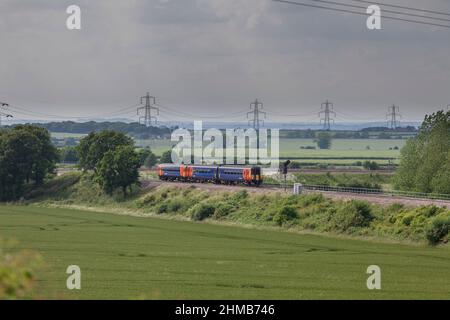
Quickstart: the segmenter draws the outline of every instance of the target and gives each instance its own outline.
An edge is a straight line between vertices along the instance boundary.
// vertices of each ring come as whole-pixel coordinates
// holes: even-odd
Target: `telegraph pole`
[[[398,106],[392,105],[392,106],[388,108],[388,113],[386,116],[388,120],[388,127],[393,130],[394,130],[398,127],[399,123],[399,120],[397,119],[401,118],[401,116],[400,111]]]
[[[322,110],[319,113],[319,117],[321,117],[321,124],[323,120],[323,125],[324,125],[323,129],[327,131],[330,131],[331,127],[331,122],[333,121],[334,123],[334,118],[336,114],[333,110],[334,106],[332,102],[331,104],[327,99],[326,102],[321,105]],[[323,118],[322,116],[323,113]]]
[[[260,114],[264,115],[264,119],[266,119],[266,112],[261,111],[263,108],[263,103],[259,102],[257,98],[254,102],[250,104],[250,109],[251,111],[247,113],[247,118],[250,119],[249,115],[252,115],[252,119],[248,121],[250,126],[252,123],[253,128],[258,131],[260,128],[260,123],[262,123],[264,127],[264,120],[260,120]]]
[[[139,117],[139,124],[143,124],[147,127],[151,126],[153,119],[155,124],[157,123],[157,117],[152,115],[152,110],[153,112],[154,110],[159,117],[159,108],[153,106],[156,104],[156,98],[148,93],[145,96],[141,97],[141,104],[143,104],[145,98],[145,105],[146,106],[137,108],[137,114]],[[144,115],[141,115],[141,111],[144,111]]]

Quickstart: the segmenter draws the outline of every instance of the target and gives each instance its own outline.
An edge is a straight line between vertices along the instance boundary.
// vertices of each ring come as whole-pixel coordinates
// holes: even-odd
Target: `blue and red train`
[[[254,186],[258,186],[262,184],[263,180],[261,167],[257,166],[247,167],[236,167],[214,166],[181,165],[167,164],[158,165],[158,175],[160,180],[171,181],[194,182],[209,182],[219,184],[241,184]]]

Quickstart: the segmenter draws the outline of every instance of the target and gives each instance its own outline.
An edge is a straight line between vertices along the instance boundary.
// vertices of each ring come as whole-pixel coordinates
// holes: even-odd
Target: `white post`
[[[294,184],[294,188],[293,192],[295,196],[296,195],[302,194],[302,184],[300,183],[296,183]]]

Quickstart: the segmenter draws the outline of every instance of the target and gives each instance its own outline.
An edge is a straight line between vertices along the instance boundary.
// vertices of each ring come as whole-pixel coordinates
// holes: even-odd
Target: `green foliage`
[[[148,127],[142,124],[138,123],[110,122],[97,122],[93,121],[87,122],[61,121],[63,122],[53,122],[42,124],[35,124],[38,126],[45,128],[51,132],[65,133],[86,134],[93,132],[99,132],[105,130],[111,130],[120,132],[134,136],[140,139],[148,139],[152,137],[156,138],[161,136],[170,138],[171,129],[163,126],[152,126]]]
[[[58,149],[59,155],[59,159],[61,163],[77,163],[79,159],[78,156],[76,147],[70,146],[66,146],[68,147],[65,147]]]
[[[234,211],[234,206],[224,201],[225,202],[219,202],[216,206],[214,214],[214,218],[217,219],[222,219],[226,217]]]
[[[34,194],[30,192],[30,196],[35,195],[45,204],[63,204],[86,205],[90,207],[122,209],[136,211],[136,213],[174,215],[199,221],[207,218],[242,224],[286,227],[302,230],[377,237],[402,240],[427,241],[426,233],[434,219],[450,217],[450,210],[434,206],[411,208],[398,204],[387,206],[371,205],[363,201],[334,201],[321,194],[292,195],[288,196],[282,193],[259,194],[242,190],[238,192],[217,191],[213,193],[192,187],[161,186],[150,190],[144,190],[126,199],[116,196],[106,196],[90,175],[83,174],[75,185],[70,175],[55,178],[49,192],[43,196],[37,190]],[[440,241],[445,242],[447,238],[443,237]]]
[[[211,204],[202,203],[195,205],[191,210],[191,218],[195,221],[201,221],[213,215],[215,211],[215,207]]]
[[[330,227],[332,231],[347,232],[351,232],[359,228],[367,227],[374,218],[372,212],[371,206],[367,202],[355,200],[345,203],[336,210],[336,212],[331,215],[330,223]]]
[[[438,217],[433,220],[432,221],[428,227],[426,231],[426,237],[428,240],[430,244],[435,245],[441,242],[448,242],[449,235],[450,229],[450,216],[446,216],[448,217]]]
[[[363,163],[363,167],[367,170],[379,170],[380,168],[380,167],[377,162],[373,161],[366,161]]]
[[[29,251],[15,252],[5,252],[3,248],[6,244],[0,240],[0,300],[29,299],[33,297],[33,295],[36,279],[35,274],[42,264],[42,260],[41,256],[34,252]]]
[[[280,226],[281,226],[297,218],[298,218],[297,210],[296,208],[292,206],[287,205],[282,207],[281,207],[274,217],[273,219],[276,224]]]
[[[440,111],[431,115],[427,115],[422,125],[416,138],[409,140],[401,152],[401,160],[399,169],[395,177],[395,187],[402,190],[430,193],[443,193],[450,194],[450,176],[449,172],[450,166],[450,112]]]
[[[309,185],[319,185],[326,186],[343,187],[364,188],[380,190],[382,189],[382,184],[389,184],[391,180],[391,176],[376,174],[334,174],[328,173],[326,174],[295,174],[295,181],[298,182]]]
[[[79,159],[79,167],[84,170],[96,170],[99,163],[107,152],[114,152],[116,148],[123,146],[127,146],[131,147],[135,145],[131,138],[120,132],[104,130],[98,133],[92,132],[80,141],[80,143],[77,147],[77,151]]]
[[[151,150],[149,147],[145,147],[147,148],[140,149],[138,153],[139,154],[140,162],[141,166],[146,166],[144,167],[150,168],[156,165],[157,161],[157,157],[156,156]]]
[[[113,150],[106,152],[98,164],[96,175],[96,180],[105,192],[111,195],[115,189],[121,187],[125,197],[127,194],[127,188],[131,187],[134,184],[138,183],[140,162],[139,156],[135,151],[133,146],[121,146]]]
[[[172,151],[170,150],[166,151],[162,154],[162,155],[160,159],[160,163],[164,164],[168,163],[166,164],[172,163]]]
[[[49,133],[44,129],[28,125],[20,125],[8,130],[2,130],[0,133],[0,201],[5,200],[16,200],[22,196],[24,191],[24,185],[32,180],[38,185],[43,183],[46,176],[54,173],[55,165],[58,158],[58,154],[56,148],[52,145]]]
[[[330,149],[331,147],[332,141],[332,137],[330,133],[326,132],[321,132],[317,134],[317,138],[316,142],[320,150],[321,149]]]

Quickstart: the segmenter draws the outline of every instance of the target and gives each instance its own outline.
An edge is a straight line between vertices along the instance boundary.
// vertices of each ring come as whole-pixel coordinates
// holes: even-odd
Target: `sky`
[[[87,119],[93,117],[119,117],[137,120],[135,108],[146,91],[157,98],[161,121],[184,120],[245,121],[251,102],[257,98],[263,102],[268,121],[317,121],[321,103],[329,99],[338,113],[335,121],[384,121],[389,105],[398,105],[405,121],[421,120],[425,114],[441,109],[450,103],[450,29],[382,19],[382,30],[367,30],[366,16],[348,14],[264,0],[49,0],[0,0],[0,101],[11,104],[10,112],[17,119]],[[382,0],[389,3],[450,13],[450,0]],[[66,24],[68,5],[78,5],[81,9],[81,30],[67,30]],[[349,4],[366,5],[353,0],[334,0]]]

